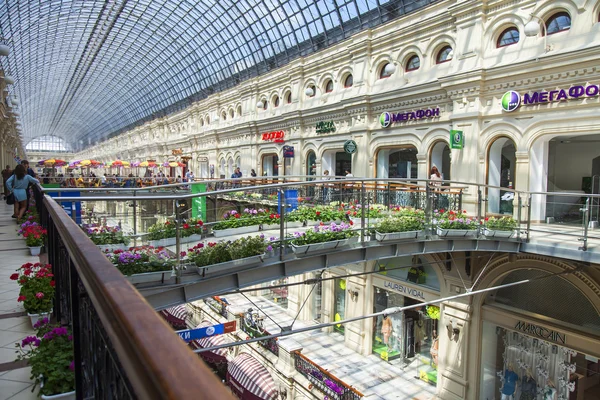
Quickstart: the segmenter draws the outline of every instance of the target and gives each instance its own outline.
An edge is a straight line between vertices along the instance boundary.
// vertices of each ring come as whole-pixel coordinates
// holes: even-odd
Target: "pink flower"
[[[35,296],[39,299],[40,299],[44,297],[44,293],[40,292],[38,292]]]
[[[17,280],[19,278],[19,274],[17,273],[13,273],[10,277],[11,280]]]

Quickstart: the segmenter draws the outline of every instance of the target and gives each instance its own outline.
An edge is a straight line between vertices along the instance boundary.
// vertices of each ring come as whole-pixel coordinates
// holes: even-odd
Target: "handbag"
[[[9,205],[13,205],[15,204],[15,200],[14,193],[10,193],[6,198],[6,203]]]

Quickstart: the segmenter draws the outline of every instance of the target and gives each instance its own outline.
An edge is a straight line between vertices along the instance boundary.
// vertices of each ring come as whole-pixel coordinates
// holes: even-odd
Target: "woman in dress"
[[[18,165],[15,167],[14,174],[7,180],[7,187],[9,191],[13,193],[15,198],[14,211],[12,218],[21,218],[24,214],[27,208],[27,189],[30,183],[35,183],[39,184],[38,180],[27,174],[23,165]]]

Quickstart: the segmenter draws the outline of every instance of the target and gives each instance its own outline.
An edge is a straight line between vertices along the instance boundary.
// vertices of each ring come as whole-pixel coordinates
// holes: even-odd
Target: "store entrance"
[[[352,173],[352,155],[348,153],[344,152],[336,152],[335,157],[335,176],[347,176],[346,171]]]
[[[262,176],[279,176],[278,166],[279,158],[277,154],[267,154],[262,157]]]

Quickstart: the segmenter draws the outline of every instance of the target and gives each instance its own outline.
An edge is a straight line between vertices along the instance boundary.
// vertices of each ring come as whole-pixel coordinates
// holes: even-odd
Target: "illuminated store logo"
[[[600,95],[600,86],[591,84],[593,85],[581,86],[574,86],[568,89],[560,89],[548,91],[534,92],[530,94],[528,93],[521,96],[517,91],[510,91],[505,93],[501,99],[501,106],[504,111],[511,112],[517,109],[521,106],[541,104],[578,99],[581,97],[594,97]]]
[[[521,321],[519,321],[515,327],[515,329],[531,335],[539,337],[543,339],[561,343],[566,345],[566,335],[548,329],[543,327]]]
[[[284,141],[284,131],[275,131],[273,132],[263,133],[261,137],[262,141],[269,141],[277,143],[283,143]]]
[[[393,123],[429,118],[440,117],[440,108],[434,108],[432,109],[423,109],[410,112],[398,113],[393,113],[385,112],[381,114],[379,120],[380,124],[383,128],[387,128],[389,126]]]

